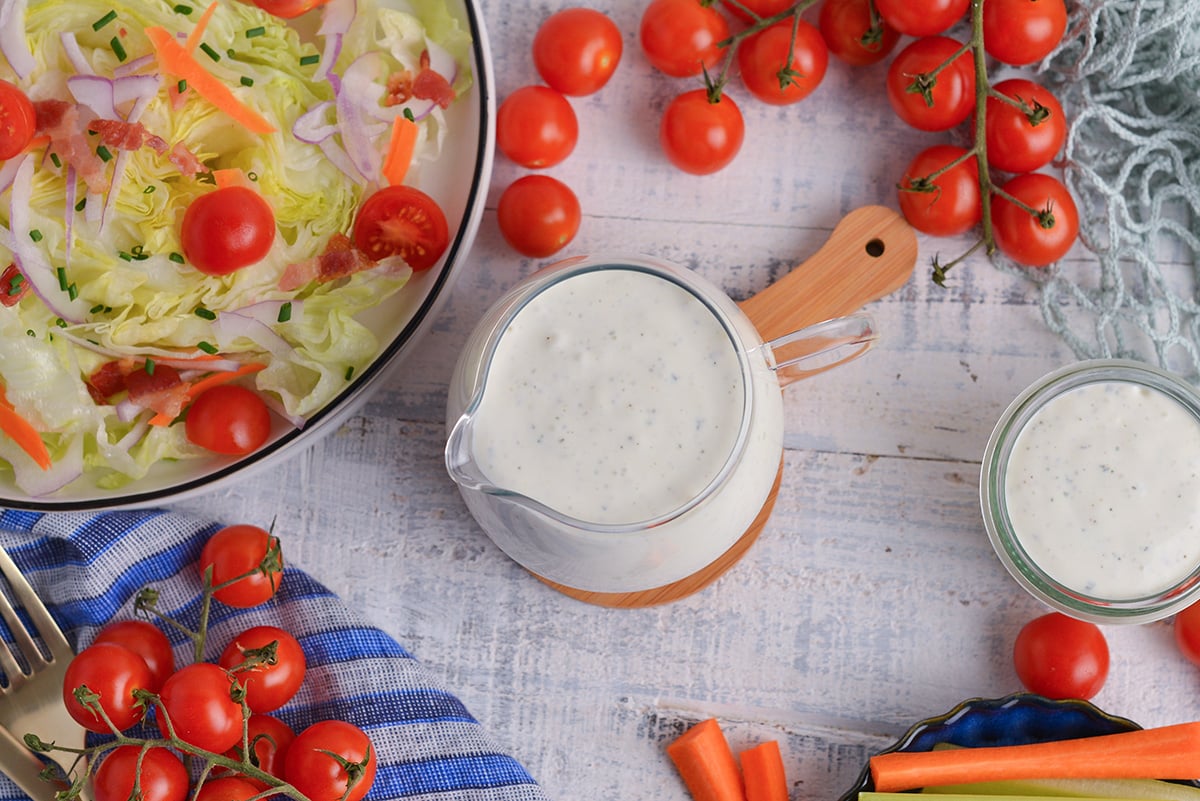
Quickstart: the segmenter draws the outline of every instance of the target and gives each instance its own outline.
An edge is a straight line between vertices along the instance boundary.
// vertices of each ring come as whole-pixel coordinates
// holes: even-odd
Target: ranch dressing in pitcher
[[[578,273],[541,291],[517,312],[499,339],[488,370],[488,383],[476,414],[472,446],[480,471],[498,486],[525,495],[565,515],[596,524],[626,524],[653,519],[678,509],[705,491],[734,453],[749,398],[738,350],[725,327],[704,302],[675,282],[635,269],[609,269]],[[773,473],[779,458],[778,445],[764,454]]]

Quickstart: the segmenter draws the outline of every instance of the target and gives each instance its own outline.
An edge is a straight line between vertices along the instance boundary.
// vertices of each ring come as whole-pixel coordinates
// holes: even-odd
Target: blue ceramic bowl
[[[1022,693],[995,699],[970,698],[942,715],[924,720],[911,727],[897,742],[880,753],[899,751],[927,751],[944,742],[964,747],[1005,746],[1077,738],[1122,732],[1142,728],[1128,719],[1107,714],[1088,702],[1079,700],[1051,700],[1038,695]],[[869,766],[865,766],[854,786],[840,797],[839,801],[855,801],[859,792],[874,791]]]

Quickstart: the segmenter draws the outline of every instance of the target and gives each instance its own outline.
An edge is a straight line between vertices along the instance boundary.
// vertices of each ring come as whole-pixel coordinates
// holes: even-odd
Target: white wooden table
[[[1043,323],[1033,286],[977,259],[952,271],[946,290],[928,280],[932,255],[952,256],[970,243],[923,238],[916,274],[902,290],[871,306],[884,336],[873,352],[849,366],[788,388],[785,472],[773,518],[743,561],[702,593],[659,608],[616,610],[576,602],[544,586],[505,557],[475,525],[442,465],[444,398],[452,364],[474,322],[505,289],[544,263],[517,257],[496,229],[495,200],[521,170],[498,156],[480,232],[440,317],[398,374],[348,424],[269,474],[177,508],[233,522],[277,522],[288,557],[354,604],[438,673],[474,714],[557,799],[587,801],[688,798],[663,750],[665,742],[698,718],[719,716],[736,748],[774,737],[781,741],[794,799],[832,799],[853,782],[867,754],[888,744],[915,720],[945,711],[962,699],[1019,691],[1009,653],[1020,625],[1044,611],[1009,578],[989,547],[978,509],[978,469],[984,444],[1000,411],[1028,382],[1075,357]],[[689,177],[670,167],[657,149],[657,119],[671,97],[694,84],[654,74],[636,44],[641,0],[600,0],[626,35],[624,58],[613,81],[597,95],[572,101],[581,122],[580,144],[569,160],[549,171],[575,188],[585,208],[582,230],[563,255],[612,251],[649,253],[695,268],[740,300],[762,288],[815,250],[841,216],[861,204],[896,204],[893,186],[911,155],[941,137],[907,129],[892,116],[883,94],[884,66],[855,70],[835,62],[817,93],[796,107],[774,108],[751,101],[735,81],[729,90],[746,113],[747,140],[735,164],[712,177]],[[1112,673],[1096,704],[1152,726],[1198,717],[1200,673],[1175,652],[1169,622],[1109,629]],[[565,2],[549,0],[532,7],[480,0],[494,57],[498,97],[537,79],[528,50],[538,22]],[[1090,269],[1083,251],[1073,269]]]

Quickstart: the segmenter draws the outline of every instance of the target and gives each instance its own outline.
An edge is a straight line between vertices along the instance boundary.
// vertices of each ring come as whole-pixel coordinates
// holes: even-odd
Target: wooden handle
[[[852,313],[868,303],[888,295],[907,282],[915,266],[917,254],[916,234],[897,212],[883,206],[867,206],[852,211],[837,225],[824,245],[807,260],[770,286],[738,305],[755,325],[765,342],[825,320]]]

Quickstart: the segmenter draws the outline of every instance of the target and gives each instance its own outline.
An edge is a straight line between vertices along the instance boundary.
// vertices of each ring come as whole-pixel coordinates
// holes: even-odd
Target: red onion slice
[[[315,80],[324,79],[331,71],[340,55],[344,38],[357,14],[357,0],[332,0],[321,8],[321,23],[316,33],[323,38],[323,50],[318,68],[314,75]]]
[[[338,88],[336,97],[337,117],[343,145],[348,157],[363,177],[369,181],[375,180],[380,176],[382,165],[382,155],[374,140],[386,131],[387,125],[372,120],[370,109],[378,106],[378,99],[385,74],[386,64],[380,52],[370,52],[359,57],[347,68]]]
[[[84,75],[91,74],[94,70],[84,54],[73,32],[65,31],[60,33],[60,40],[66,55],[76,73]]]
[[[337,123],[329,120],[329,112],[334,109],[334,101],[324,101],[315,105],[297,118],[292,127],[293,136],[300,141],[310,144],[317,144],[323,142],[338,131]]]
[[[277,358],[287,359],[295,349],[269,326],[256,319],[233,312],[221,312],[212,324],[220,342],[228,344],[239,338],[244,338],[260,346]]]
[[[57,274],[45,253],[29,235],[32,228],[30,213],[32,202],[32,179],[34,168],[33,157],[27,153],[21,160],[12,184],[10,199],[10,220],[13,257],[18,267],[29,283],[35,293],[51,313],[69,323],[79,323],[85,319],[87,307],[79,298],[73,299],[60,287]]]
[[[26,35],[25,17],[27,0],[0,0],[0,50],[3,54],[18,77],[22,79],[27,78],[36,66],[36,62],[30,49]]]

